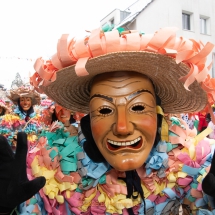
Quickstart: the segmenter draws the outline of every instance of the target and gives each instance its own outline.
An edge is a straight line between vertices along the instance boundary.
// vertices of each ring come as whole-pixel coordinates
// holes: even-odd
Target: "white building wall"
[[[100,25],[102,26],[107,23],[110,24],[111,24],[110,21],[110,20],[114,19],[114,25],[118,25],[120,22],[120,10],[118,9],[116,9],[113,11],[100,21]]]
[[[179,29],[176,36],[182,36],[188,38],[192,38],[198,41],[201,40],[204,44],[209,41],[215,44],[215,0],[155,0],[149,5],[144,9],[142,13],[137,16],[135,21],[131,24],[127,25],[128,29],[136,29],[145,33],[152,33],[160,28],[173,26],[174,27],[178,27]],[[191,30],[182,30],[182,12],[186,12],[191,13]],[[208,34],[200,34],[200,16],[208,17]],[[208,65],[212,60],[213,54],[211,54],[208,59]],[[214,68],[212,76],[215,77],[215,62],[214,64]],[[213,52],[215,53],[215,48]]]

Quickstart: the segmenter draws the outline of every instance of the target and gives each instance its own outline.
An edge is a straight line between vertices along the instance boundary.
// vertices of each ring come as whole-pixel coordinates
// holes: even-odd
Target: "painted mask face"
[[[29,97],[21,97],[20,100],[20,105],[25,112],[29,110],[31,108],[32,104],[32,99]]]
[[[132,72],[116,72],[112,73],[107,73],[96,77],[93,82],[91,90],[90,111],[92,135],[100,152],[111,166],[120,171],[126,171],[136,169],[142,166],[147,158],[153,146],[157,129],[157,119],[155,94],[153,86],[150,80],[141,74]]]
[[[60,109],[56,107],[56,115],[57,119],[63,123],[65,123],[69,121],[70,120],[71,112],[71,111],[62,107]]]

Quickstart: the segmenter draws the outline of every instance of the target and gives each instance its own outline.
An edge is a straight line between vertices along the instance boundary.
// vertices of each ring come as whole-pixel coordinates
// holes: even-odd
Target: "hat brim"
[[[26,93],[22,95],[14,93],[11,95],[6,96],[14,103],[12,104],[18,105],[18,101],[20,97],[27,97],[31,98],[32,102],[32,106],[37,105],[41,104],[40,103],[40,98],[39,94],[35,93]]]
[[[178,79],[182,76],[187,75],[190,69],[186,64],[182,63],[177,64],[174,59],[168,56],[156,53],[143,51],[127,51],[122,52],[111,53],[88,60],[85,67],[89,74],[86,76],[77,76],[75,70],[75,65],[64,68],[56,73],[58,78],[53,82],[46,86],[41,86],[42,89],[49,97],[60,105],[68,109],[84,113],[88,113],[89,111],[90,87],[92,80],[96,75],[108,72],[121,71],[131,71],[141,73],[149,77],[155,86],[155,91],[161,100],[161,105],[165,113],[184,113],[197,112],[205,108],[207,101],[207,96],[197,81],[189,86],[189,91],[184,88],[183,83]]]

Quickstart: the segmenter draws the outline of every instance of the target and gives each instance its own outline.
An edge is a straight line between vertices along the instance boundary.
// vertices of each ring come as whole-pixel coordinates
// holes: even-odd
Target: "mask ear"
[[[95,141],[94,140],[92,134],[90,122],[90,118],[89,114],[81,118],[80,124],[82,132],[86,139],[83,146],[84,150],[89,157],[89,158],[95,162],[104,162],[106,161],[102,154],[100,152],[96,145]]]

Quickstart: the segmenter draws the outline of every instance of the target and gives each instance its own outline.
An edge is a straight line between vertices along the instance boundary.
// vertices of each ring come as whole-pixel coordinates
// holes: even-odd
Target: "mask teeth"
[[[139,137],[131,141],[124,141],[124,142],[122,141],[118,142],[120,141],[107,140],[107,142],[113,145],[120,146],[129,146],[134,144],[141,140],[141,137]]]

